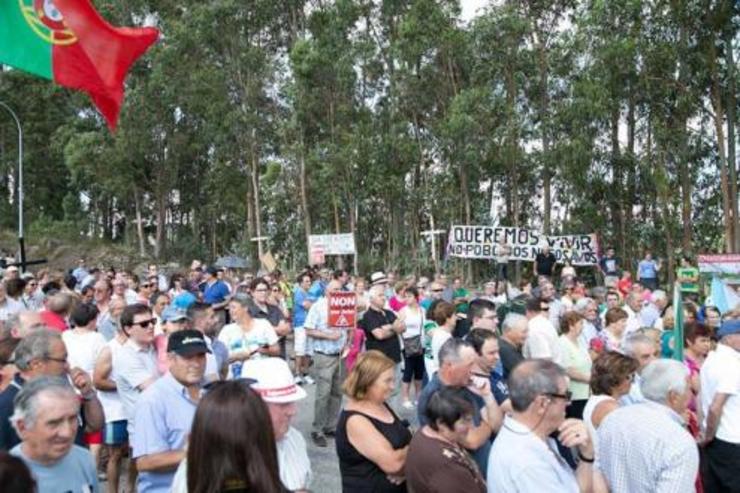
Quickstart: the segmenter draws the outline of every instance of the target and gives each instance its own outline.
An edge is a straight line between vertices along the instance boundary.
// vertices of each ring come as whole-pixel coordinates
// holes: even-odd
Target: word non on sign
[[[328,295],[328,325],[332,328],[341,329],[354,328],[356,325],[356,305],[357,299],[355,293],[349,292],[333,292]]]

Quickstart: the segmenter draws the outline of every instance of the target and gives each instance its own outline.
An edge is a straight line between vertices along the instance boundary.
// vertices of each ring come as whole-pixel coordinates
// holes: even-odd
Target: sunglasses
[[[144,283],[140,285],[143,288],[148,288],[152,287],[152,284],[146,283]]]
[[[444,289],[432,289],[431,291],[436,293],[440,292],[444,292]]]
[[[132,325],[137,325],[144,329],[154,325],[156,322],[156,320],[152,318],[152,319],[145,320],[140,322],[136,322]]]

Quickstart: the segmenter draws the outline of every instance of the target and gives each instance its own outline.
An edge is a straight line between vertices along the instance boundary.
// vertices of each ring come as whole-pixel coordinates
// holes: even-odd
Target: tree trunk
[[[256,152],[255,143],[256,133],[253,129],[252,134],[252,138],[250,141],[251,175],[254,203],[254,213],[256,234],[258,238],[262,238],[260,206],[259,181],[259,159]],[[257,265],[261,265],[261,261],[263,254],[262,240],[257,240],[258,261]]]
[[[620,109],[618,104],[612,108],[610,119],[611,143],[611,157],[614,176],[613,179],[613,187],[616,195],[615,199],[616,205],[614,212],[614,231],[616,231],[616,241],[619,246],[620,255],[625,255],[626,245],[626,223],[624,207],[624,179],[620,152],[618,130],[619,132]]]
[[[733,48],[732,29],[725,29],[725,51],[727,59],[727,97],[727,130],[729,181],[729,189],[730,209],[734,219],[734,253],[740,252],[740,212],[738,209],[738,179],[736,157],[736,132],[735,128],[736,120],[736,107],[737,103],[735,90],[736,86],[735,64]]]
[[[730,189],[727,162],[727,158],[724,141],[725,141],[723,118],[724,114],[720,84],[716,60],[716,49],[713,43],[709,42],[709,62],[711,81],[710,97],[713,108],[713,120],[715,128],[719,159],[723,212],[724,218],[725,242],[725,252],[732,252],[734,248],[734,219],[731,207]]]
[[[552,198],[551,185],[552,171],[548,164],[550,153],[550,141],[548,119],[549,102],[548,85],[548,76],[547,53],[545,47],[541,40],[538,43],[538,57],[540,96],[540,118],[542,149],[542,167],[543,189],[543,231],[545,235],[551,234],[551,210],[552,206],[551,202]]]
[[[519,192],[518,163],[517,164],[518,146],[518,129],[515,104],[516,104],[517,90],[514,69],[510,64],[507,64],[505,73],[506,89],[507,127],[508,127],[506,149],[506,154],[507,168],[509,172],[510,185],[510,189],[506,192],[510,194],[510,202],[511,222],[517,229],[520,225]],[[515,267],[515,280],[517,285],[521,279],[521,262],[516,260]]]
[[[145,241],[142,220],[142,214],[141,209],[142,207],[140,194],[137,187],[134,184],[134,202],[135,206],[136,226],[136,230],[138,239],[139,249],[139,253],[141,257],[146,257],[147,254],[145,246]]]
[[[308,188],[305,157],[305,147],[303,135],[303,130],[299,128],[300,136],[299,175],[300,197],[304,221],[304,230],[306,237],[306,245],[309,245],[309,239],[312,230],[311,225],[311,218],[308,201]],[[309,253],[309,261],[310,259],[310,251]]]
[[[627,138],[626,159],[623,161],[629,165],[627,173],[627,189],[626,200],[624,204],[624,208],[630,219],[628,224],[632,224],[635,219],[632,214],[632,205],[635,203],[637,195],[637,174],[635,154],[636,108],[634,93],[632,92],[629,97],[628,101],[627,122]],[[630,266],[634,265],[634,260],[639,257],[639,246],[631,242],[627,242],[625,254],[626,265]],[[644,210],[646,205],[641,203]],[[625,223],[625,231],[627,229]]]
[[[159,189],[157,195],[156,202],[157,206],[156,217],[157,217],[155,250],[154,254],[156,259],[160,260],[164,254],[165,246],[166,213],[167,207],[167,200],[166,191]]]

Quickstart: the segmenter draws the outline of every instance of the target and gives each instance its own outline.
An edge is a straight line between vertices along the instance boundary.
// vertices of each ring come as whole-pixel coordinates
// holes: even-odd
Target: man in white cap
[[[301,433],[290,425],[297,411],[297,401],[306,398],[306,391],[296,384],[286,361],[279,358],[267,358],[258,360],[249,361],[243,366],[242,377],[255,380],[251,388],[259,393],[269,409],[277,447],[280,478],[285,488],[292,492],[307,492],[312,475],[311,467],[307,452],[306,443]]]

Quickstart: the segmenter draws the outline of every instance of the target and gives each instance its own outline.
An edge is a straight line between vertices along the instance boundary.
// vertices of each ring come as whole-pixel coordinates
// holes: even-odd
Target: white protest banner
[[[347,234],[309,235],[308,248],[309,252],[315,252],[322,251],[324,255],[353,255],[356,253],[354,236],[351,232]]]
[[[698,266],[700,271],[706,273],[740,274],[740,254],[700,254],[698,257]]]
[[[505,244],[510,248],[509,257],[512,260],[534,261],[536,256],[547,243],[560,264],[566,259],[570,260],[573,265],[594,265],[598,263],[598,242],[595,234],[546,236],[539,232],[522,228],[469,225],[457,225],[451,227],[447,247],[449,255],[464,258],[491,259],[495,258],[501,245]]]

